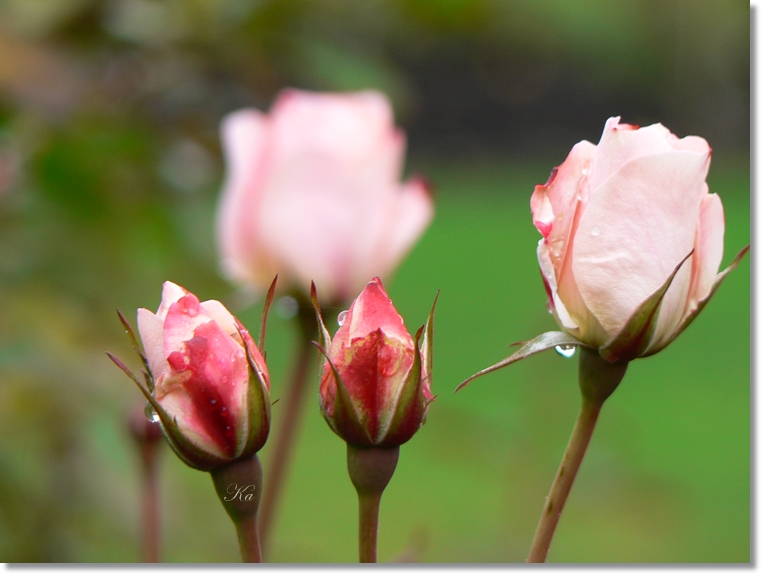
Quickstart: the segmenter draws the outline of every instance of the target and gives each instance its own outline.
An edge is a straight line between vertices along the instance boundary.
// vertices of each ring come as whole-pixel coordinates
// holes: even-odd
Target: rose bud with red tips
[[[331,428],[347,442],[360,447],[388,447],[401,445],[410,439],[425,421],[428,405],[433,399],[431,392],[431,366],[432,322],[430,317],[426,325],[420,329],[414,340],[405,328],[403,320],[394,307],[379,278],[374,278],[352,304],[332,341],[320,319],[326,345],[326,358],[319,393],[322,412]]]
[[[122,320],[146,366],[143,381],[134,376],[122,362],[111,356],[113,360],[135,380],[154,411],[172,448],[185,463],[194,468],[207,471],[225,466],[235,461],[249,458],[262,448],[268,436],[270,424],[269,374],[262,355],[244,327],[220,302],[213,300],[200,302],[196,296],[174,283],[165,282],[160,306],[156,314],[146,309],[138,309],[138,328],[144,351],[140,352],[129,325]]]
[[[326,357],[319,394],[322,413],[333,431],[347,442],[347,460],[349,476],[358,494],[360,512],[359,535],[359,557],[361,562],[376,562],[379,507],[382,494],[393,474],[399,457],[399,446],[409,440],[425,421],[428,406],[434,398],[431,393],[434,302],[426,324],[412,338],[377,276],[366,286],[347,312],[340,314],[340,328],[332,340],[322,320],[314,284],[311,293],[321,331],[321,350]]]

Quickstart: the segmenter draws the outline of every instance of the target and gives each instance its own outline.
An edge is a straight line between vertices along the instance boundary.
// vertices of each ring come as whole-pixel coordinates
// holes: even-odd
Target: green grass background
[[[113,310],[117,306],[133,318],[135,307],[157,308],[163,279],[183,284],[203,299],[229,299],[233,291],[216,276],[212,227],[215,194],[124,206],[114,199],[93,216],[71,213],[41,188],[22,203],[6,204],[1,253],[3,266],[0,364],[0,558],[5,561],[137,561],[139,557],[139,466],[124,425],[127,409],[140,398],[137,388],[105,358],[106,349],[137,366]],[[424,322],[436,291],[441,290],[435,324],[434,401],[426,425],[401,451],[399,466],[382,502],[379,548],[380,561],[461,562],[520,562],[525,559],[541,508],[577,414],[576,361],[548,351],[476,381],[454,396],[453,390],[466,376],[510,354],[509,344],[556,328],[549,313],[534,253],[538,236],[527,204],[534,184],[544,181],[552,163],[509,159],[418,168],[432,176],[438,195],[435,221],[386,287],[411,331]],[[607,403],[556,534],[548,560],[559,562],[748,562],[750,558],[750,267],[748,259],[729,277],[695,323],[661,354],[631,363],[623,383]],[[346,472],[344,443],[330,431],[318,411],[316,373],[268,559],[279,562],[353,562],[356,557],[356,498]],[[167,448],[161,457],[162,557],[171,562],[233,562],[239,560],[234,532],[206,474],[187,468]],[[749,164],[717,156],[709,180],[711,190],[721,195],[726,211],[725,266],[750,239]],[[296,326],[272,313],[267,343],[274,398],[283,396],[283,382],[292,358]],[[257,327],[261,308],[259,303],[238,312],[245,325]],[[261,455],[266,470],[271,454],[267,445]],[[283,403],[272,409],[277,426]],[[27,256],[12,260],[19,249]]]

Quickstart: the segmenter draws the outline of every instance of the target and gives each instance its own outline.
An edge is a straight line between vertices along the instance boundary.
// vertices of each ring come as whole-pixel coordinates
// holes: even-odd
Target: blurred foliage
[[[527,207],[530,192],[581,138],[597,141],[607,116],[645,125],[659,120],[678,134],[700,133],[714,148],[710,188],[723,196],[727,221],[725,264],[749,239],[749,17],[744,4],[730,1],[466,0],[5,0],[0,3],[0,385],[0,561],[135,561],[139,556],[138,460],[126,432],[126,414],[140,394],[103,354],[106,349],[130,360],[131,351],[113,310],[158,306],[161,282],[169,278],[200,295],[233,304],[241,300],[218,275],[212,222],[223,168],[216,129],[223,114],[245,105],[266,109],[277,91],[287,86],[321,90],[384,89],[411,141],[409,167],[429,174],[440,194],[436,221],[387,287],[411,330],[423,322],[435,292],[442,289],[437,315],[434,388],[439,395],[424,429],[406,446],[381,508],[380,559],[437,562],[523,562],[544,500],[576,414],[575,362],[546,353],[479,381],[454,397],[450,392],[464,377],[508,354],[508,344],[553,328],[535,260],[536,233]],[[691,328],[662,354],[632,364],[624,383],[607,405],[551,550],[552,561],[750,561],[749,265],[743,262]],[[344,444],[330,432],[313,404],[309,408],[270,556],[273,561],[354,561],[357,505],[345,471]],[[167,561],[237,561],[234,532],[205,474],[189,470],[167,451],[162,466],[164,555]],[[289,364],[294,325],[273,314],[268,344],[275,398]],[[259,307],[236,307],[245,324],[258,326]]]

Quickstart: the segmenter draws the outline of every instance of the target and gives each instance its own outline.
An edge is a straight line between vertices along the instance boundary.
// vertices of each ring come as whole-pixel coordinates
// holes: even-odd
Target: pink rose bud
[[[176,284],[164,282],[162,301],[156,314],[146,309],[138,309],[138,329],[145,353],[143,357],[147,368],[146,386],[138,380],[114,357],[115,362],[134,378],[149,401],[170,444],[179,456],[191,467],[208,471],[254,455],[264,444],[269,433],[270,417],[269,374],[262,355],[243,326],[219,301],[199,302],[197,297]]]
[[[330,427],[349,444],[361,447],[389,447],[398,446],[408,441],[424,423],[428,406],[433,399],[431,385],[433,307],[426,325],[419,330],[414,340],[405,328],[403,320],[394,307],[379,278],[374,278],[364,289],[341,319],[341,325],[332,341],[319,315],[320,324],[327,347],[324,351],[327,358],[321,380],[319,395],[322,412]],[[313,302],[318,306],[313,291]]]
[[[704,139],[692,136],[679,139],[659,123],[643,128],[619,123],[619,117],[608,119],[598,146],[584,140],[574,146],[564,163],[554,169],[546,185],[537,185],[530,201],[535,225],[542,235],[538,248],[538,257],[548,296],[548,306],[563,330],[598,350],[609,361],[626,361],[662,350],[693,320],[727,273],[717,274],[723,253],[724,215],[720,197],[709,192],[705,181],[712,151]]]
[[[222,140],[228,169],[217,219],[218,238],[223,270],[231,280],[263,289],[277,273],[284,290],[299,288],[306,294],[312,280],[331,303],[344,301],[360,290],[369,277],[388,275],[423,232],[433,216],[433,203],[424,180],[416,178],[400,183],[406,136],[394,126],[391,105],[383,94],[371,91],[345,94],[325,94],[288,90],[280,94],[268,115],[250,108],[227,115],[222,124]]]

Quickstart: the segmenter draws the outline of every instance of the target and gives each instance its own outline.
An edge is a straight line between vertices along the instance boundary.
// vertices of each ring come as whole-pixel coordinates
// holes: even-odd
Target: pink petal
[[[619,116],[607,121],[597,150],[595,162],[592,167],[589,181],[592,189],[597,188],[609,177],[630,161],[640,157],[669,151],[676,148],[674,143],[679,141],[670,131],[661,124],[657,124],[637,129],[625,124],[619,124]]]
[[[691,292],[691,306],[707,297],[716,278],[723,257],[725,222],[723,206],[720,197],[715,194],[707,194],[704,198],[701,205],[695,252],[693,258],[697,263],[696,267],[698,271]],[[691,312],[686,309],[686,314]]]
[[[225,308],[223,304],[216,300],[209,300],[200,303],[200,308],[203,314],[215,321],[219,325],[223,332],[237,340],[239,338],[236,323],[236,318]]]
[[[227,176],[223,189],[217,217],[217,230],[219,247],[221,254],[223,271],[234,280],[267,286],[276,273],[273,264],[262,249],[260,238],[261,215],[260,210],[260,199],[267,182],[269,153],[267,149],[270,127],[269,119],[257,110],[249,109],[232,113],[224,119],[221,128],[222,142],[227,164]]]
[[[413,178],[398,188],[393,189],[389,204],[388,216],[382,238],[379,238],[375,256],[367,259],[368,265],[363,266],[363,276],[357,280],[364,281],[369,277],[381,276],[393,269],[420,237],[432,220],[434,213],[434,204],[427,182],[420,178]]]
[[[669,275],[694,246],[699,207],[704,189],[704,181],[708,167],[708,156],[687,151],[672,151],[664,153],[642,156],[626,164],[591,195],[576,232],[572,267],[577,285],[585,303],[609,335],[614,335],[644,300],[661,286]],[[690,278],[690,266],[683,266],[663,300],[660,318],[672,317],[678,308],[681,316],[684,303],[685,282]]]
[[[188,293],[185,289],[178,285],[168,281],[163,283],[162,300],[156,315],[162,320],[165,319],[170,306]]]
[[[163,321],[153,313],[146,309],[140,308],[137,313],[138,330],[143,348],[150,367],[154,382],[169,372],[169,368],[164,351],[164,340]]]
[[[205,432],[226,456],[231,457],[235,454],[241,427],[244,423],[243,413],[249,381],[249,372],[243,349],[214,322],[210,321],[198,326],[194,331],[192,337],[185,341],[181,350],[172,352],[167,359],[183,390],[182,395],[190,397],[192,409],[176,416],[188,427],[195,429],[199,433]],[[171,390],[157,389],[156,398],[164,405],[165,396]]]
[[[387,98],[382,93],[371,91],[338,94],[305,92],[296,90],[287,90],[279,95],[271,110],[271,115],[276,127],[276,153],[280,156],[298,156],[318,151],[329,156],[341,159],[366,156],[376,150],[376,144],[392,129],[393,121],[391,106]]]
[[[398,313],[386,292],[380,279],[376,277],[370,281],[353,304],[342,328],[346,325],[349,332],[350,342],[357,338],[363,338],[380,328],[386,337],[396,339],[409,349],[413,349],[413,340],[404,325],[403,319]]]

